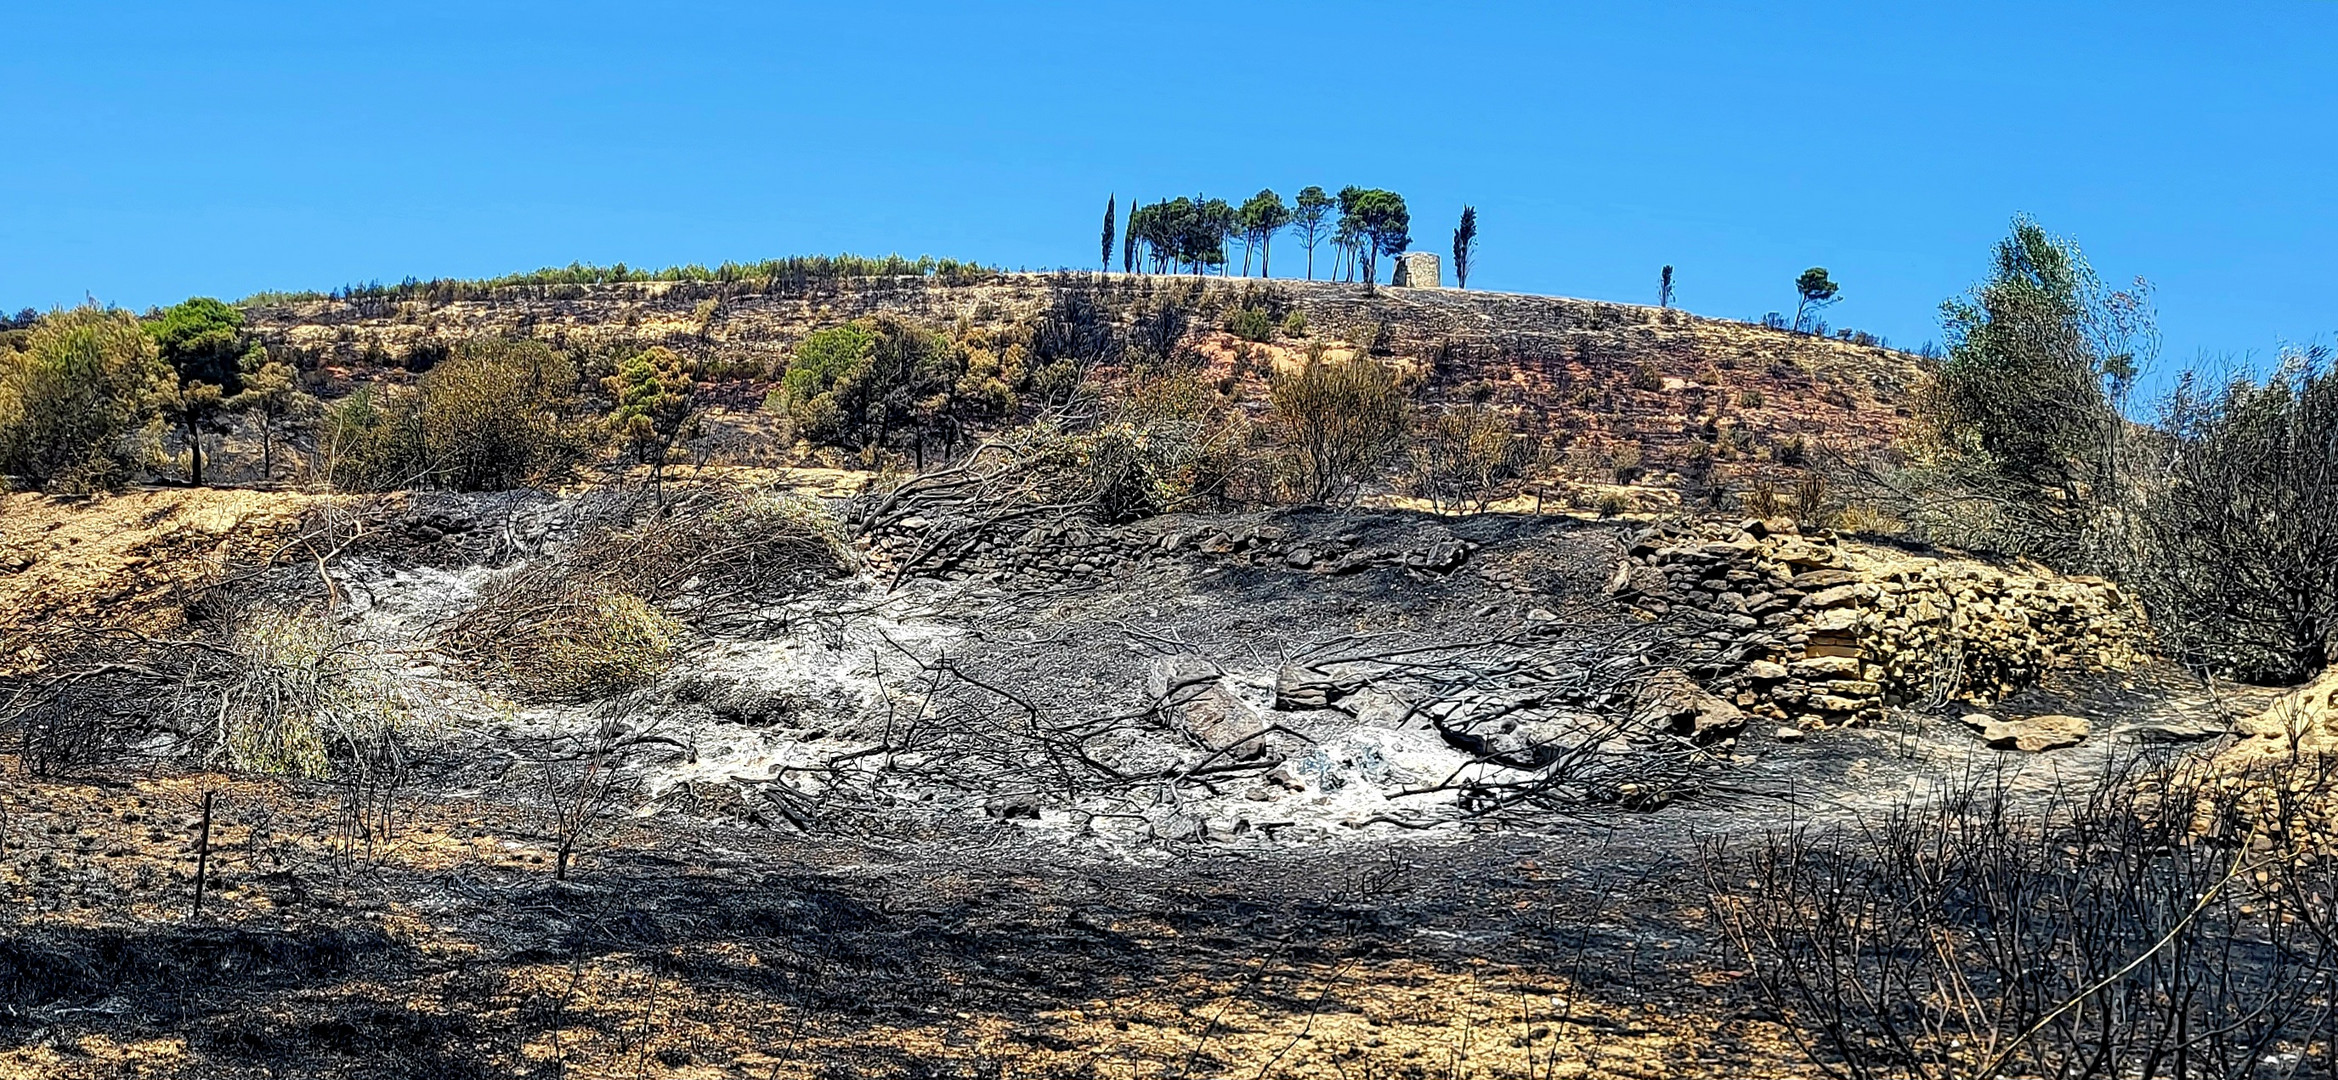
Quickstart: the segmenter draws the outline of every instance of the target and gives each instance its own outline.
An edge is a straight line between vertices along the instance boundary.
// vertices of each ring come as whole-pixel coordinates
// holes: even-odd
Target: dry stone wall
[[[1953,699],[1986,706],[2056,671],[2104,672],[2128,669],[2147,658],[2148,629],[2138,608],[2111,583],[2095,578],[2067,578],[2026,566],[2005,567],[1953,555],[1920,555],[1850,542],[1825,532],[1802,535],[1789,520],[1655,527],[1634,538],[1610,589],[1649,617],[1677,619],[1693,628],[1701,654],[1691,671],[1747,712],[1807,728],[1870,724],[1893,705],[1941,705]]]
[[[997,527],[959,532],[943,523],[909,517],[865,542],[869,563],[883,573],[906,569],[915,575],[951,579],[1069,583],[1106,579],[1128,566],[1196,558],[1330,574],[1352,573],[1378,566],[1398,566],[1429,573],[1447,573],[1459,568],[1478,544],[1447,536],[1423,535],[1413,543],[1367,543],[1359,533],[1306,534],[1286,524],[1251,516],[1206,517],[1180,515],[1120,525],[1059,522],[1017,529]]]

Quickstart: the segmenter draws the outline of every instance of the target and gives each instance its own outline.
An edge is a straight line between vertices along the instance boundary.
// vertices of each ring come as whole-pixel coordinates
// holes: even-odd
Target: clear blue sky
[[[1740,319],[1785,306],[1797,271],[1822,263],[1845,285],[1832,319],[1913,345],[1937,336],[1936,305],[1982,272],[1988,245],[2019,210],[2079,239],[2105,276],[2156,282],[2169,359],[2256,351],[2338,332],[2338,4],[2328,0],[2156,3],[1190,3],[512,4],[26,4],[9,10],[0,40],[0,305],[49,307],[93,296],[127,306],[416,275],[482,275],[578,260],[653,265],[832,251],[930,253],[1029,268],[1093,264],[1103,199],[1365,184],[1408,196],[1418,246],[1443,251],[1462,203],[1480,207],[1482,287],[1650,302],[1661,263],[1677,265],[1683,307]]]

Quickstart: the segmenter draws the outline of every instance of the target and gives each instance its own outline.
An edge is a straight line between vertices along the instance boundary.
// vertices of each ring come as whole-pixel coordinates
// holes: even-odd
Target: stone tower
[[[1395,255],[1390,284],[1394,287],[1430,288],[1442,288],[1440,256],[1429,252],[1409,251]]]

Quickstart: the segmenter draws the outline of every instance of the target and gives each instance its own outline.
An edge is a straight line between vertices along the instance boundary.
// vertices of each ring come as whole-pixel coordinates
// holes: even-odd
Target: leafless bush
[[[1439,411],[1418,425],[1408,449],[1403,482],[1406,493],[1427,499],[1438,512],[1483,512],[1489,504],[1511,493],[1533,455],[1532,443],[1513,432],[1509,418],[1473,400],[1468,406]]]
[[[1078,432],[1037,424],[981,444],[957,463],[900,480],[865,498],[847,514],[857,532],[864,534],[910,533],[917,537],[913,549],[895,565],[896,581],[920,567],[964,551],[1001,532],[1063,522],[1116,523],[1223,502],[1243,467],[1248,434],[1244,421],[1195,378],[1173,376],[1144,382],[1106,423]]]
[[[2236,788],[2175,767],[2131,767],[2030,807],[2005,785],[1961,784],[1936,803],[1906,807],[1851,827],[1791,826],[1740,846],[1708,844],[1704,860],[1713,915],[1752,973],[1752,982],[1815,1061],[1834,1076],[1984,1079],[1995,1076],[2224,1078],[2329,1075],[2333,1065],[2333,984],[2338,958],[2331,934],[2330,832],[2296,844],[2305,821],[2258,822],[2234,844],[2196,834],[2194,807],[2229,805]]]
[[[1297,372],[1275,379],[1271,390],[1273,409],[1268,427],[1276,445],[1291,457],[1293,495],[1307,501],[1326,502],[1352,494],[1360,484],[1373,480],[1409,430],[1413,409],[1403,380],[1394,369],[1359,352],[1342,363],[1309,362]]]
[[[2207,387],[2187,374],[2163,402],[2153,438],[2133,440],[2126,512],[2116,518],[2127,534],[2118,574],[2151,610],[2155,625],[2177,655],[2205,667],[2272,682],[2308,679],[2338,656],[2338,377],[2325,350],[2294,351],[2263,384],[2241,379]]]
[[[634,782],[622,769],[627,751],[639,741],[614,722],[602,721],[588,737],[568,739],[555,753],[536,763],[540,781],[539,802],[546,816],[547,831],[554,844],[554,880],[566,880],[574,857],[591,842],[606,818],[631,790]]]

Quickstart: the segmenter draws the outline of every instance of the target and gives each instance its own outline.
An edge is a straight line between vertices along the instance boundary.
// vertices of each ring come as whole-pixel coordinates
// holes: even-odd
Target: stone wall
[[[1333,574],[1351,573],[1379,566],[1398,566],[1434,574],[1458,569],[1477,544],[1433,533],[1400,543],[1367,543],[1354,534],[1312,535],[1261,515],[1211,517],[1175,515],[1114,526],[1061,522],[1025,528],[996,528],[958,535],[942,523],[911,517],[868,540],[865,551],[872,567],[883,573],[908,568],[913,575],[949,579],[977,578],[1038,584],[1103,581],[1133,565],[1195,558]]]
[[[1650,529],[1633,540],[1610,590],[1648,616],[1688,623],[1703,644],[1693,673],[1749,713],[1810,728],[1873,723],[1892,705],[1991,704],[2055,671],[2121,671],[2145,660],[2150,636],[2140,610],[2112,584],[2099,579],[2062,577],[2035,567],[1997,565],[1951,554],[1919,554],[1845,541],[1828,533],[1800,534],[1789,520]]]

